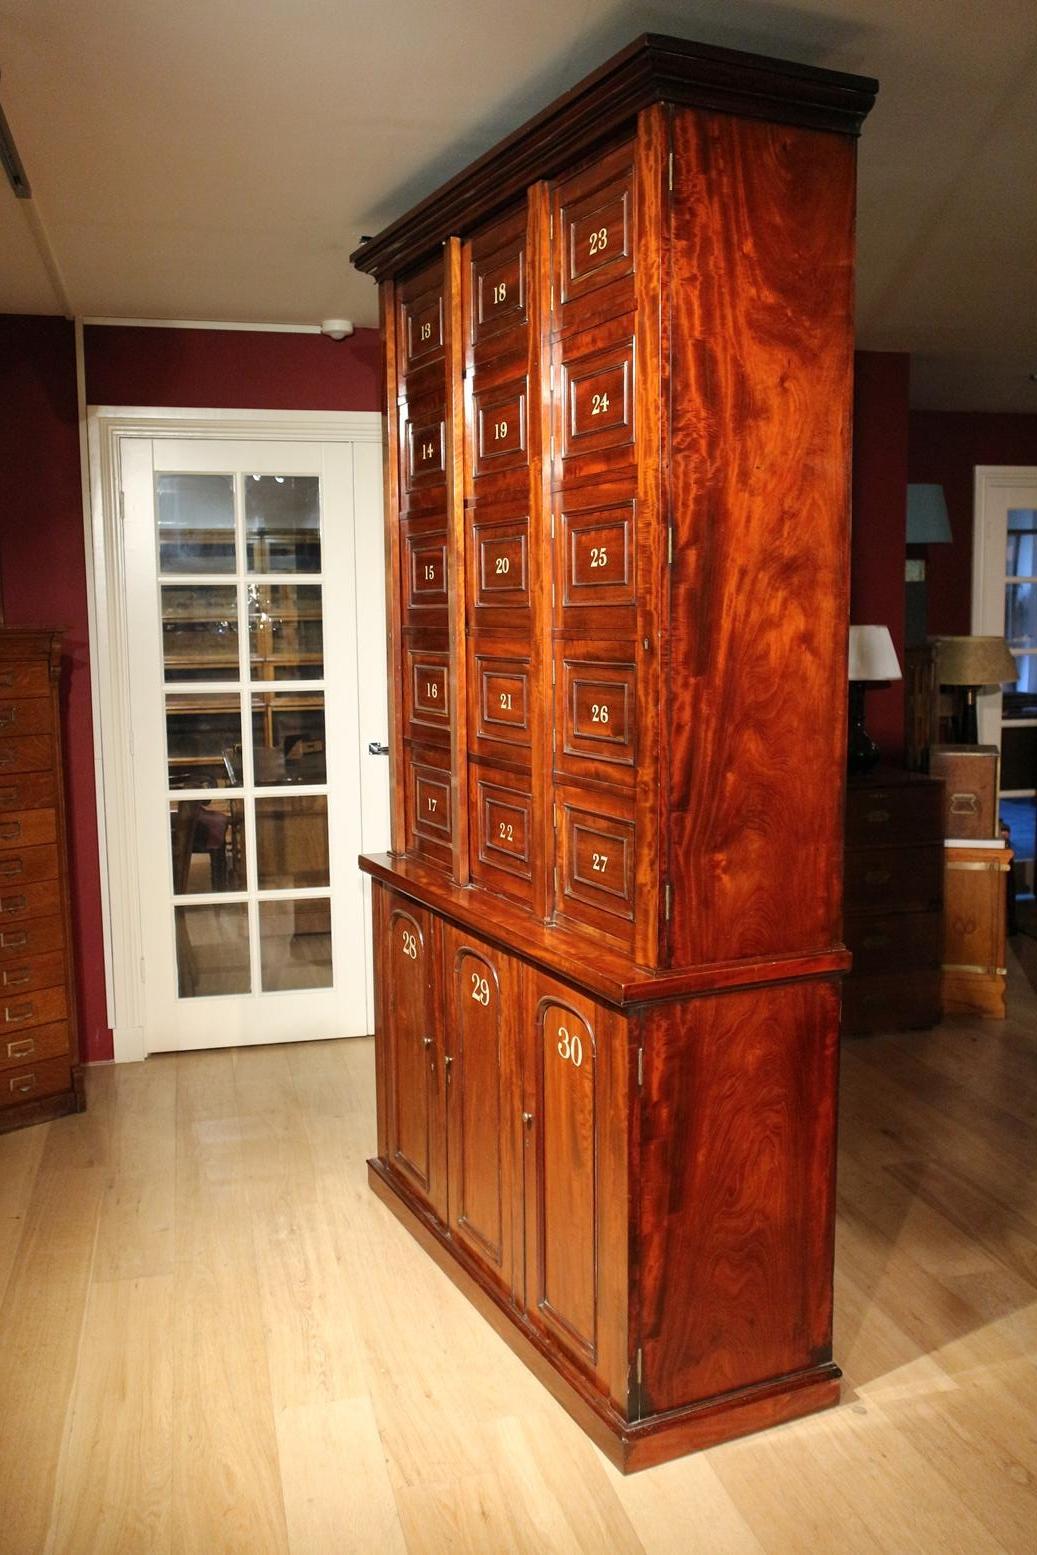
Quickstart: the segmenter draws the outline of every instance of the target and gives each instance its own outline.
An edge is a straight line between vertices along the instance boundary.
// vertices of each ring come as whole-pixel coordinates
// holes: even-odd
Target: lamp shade
[[[901,670],[888,628],[883,625],[851,626],[849,630],[849,654],[848,679],[852,682],[874,682],[902,679]]]
[[[944,492],[941,485],[916,483],[907,485],[906,539],[909,544],[952,543],[952,535]]]
[[[1016,680],[1018,673],[1016,662],[1003,637],[989,636],[938,636],[931,639],[937,650],[937,679],[939,684],[950,686],[993,686]]]

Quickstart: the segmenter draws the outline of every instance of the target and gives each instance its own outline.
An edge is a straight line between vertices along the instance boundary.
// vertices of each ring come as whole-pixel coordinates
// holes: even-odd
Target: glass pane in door
[[[274,476],[253,474],[245,483],[245,516],[249,571],[253,573],[318,573],[321,567],[320,510],[319,476]]]
[[[234,477],[227,475],[166,473],[156,475],[156,502],[160,572],[165,573],[231,573],[235,572],[236,528]]]
[[[251,987],[249,916],[247,903],[175,906],[175,919],[179,996],[183,998],[249,993]]]
[[[236,588],[232,585],[191,585],[164,585],[161,589],[162,639],[164,677],[167,683],[174,682],[237,680],[239,675],[239,650]]]
[[[181,799],[170,805],[170,829],[174,894],[242,892],[247,888],[247,872],[244,803],[240,800]]]
[[[268,901],[260,903],[261,967],[263,991],[279,991],[332,986],[332,943],[330,901],[326,898]]]
[[[329,869],[327,800],[325,795],[285,796],[256,799],[256,831],[259,886],[263,889],[284,889],[322,887],[330,884]]]
[[[240,695],[235,691],[209,694],[167,695],[166,702],[167,752],[170,789],[181,789],[241,786],[241,718]]]
[[[249,633],[251,676],[255,680],[310,680],[323,678],[323,629],[321,589],[319,585],[263,585],[250,583],[248,591],[249,603]]]
[[[252,733],[256,786],[293,784],[320,785],[326,784],[324,693],[308,691],[302,692],[252,692]]]

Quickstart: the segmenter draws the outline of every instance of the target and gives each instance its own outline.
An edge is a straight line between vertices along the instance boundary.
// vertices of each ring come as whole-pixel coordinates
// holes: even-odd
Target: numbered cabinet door
[[[560,890],[556,906],[559,917],[609,935],[627,948],[633,949],[635,922],[636,855],[633,798],[617,793],[583,791],[559,785],[556,790],[559,819]]]
[[[558,441],[563,484],[633,474],[636,468],[635,431],[635,345],[632,320],[628,315],[612,323],[561,340],[556,346],[559,388],[556,413],[559,418]]]
[[[445,645],[432,639],[433,646],[405,640],[403,655],[404,678],[403,687],[404,722],[407,734],[413,739],[449,746],[451,719],[449,665],[449,652]]]
[[[469,622],[475,632],[492,628],[528,632],[531,601],[529,539],[530,522],[527,508],[523,505],[484,515],[480,512],[472,519],[467,549]]]
[[[514,1163],[520,1107],[510,1023],[513,999],[508,958],[448,926],[444,926],[444,966],[447,979],[447,1023],[446,1084],[449,1224],[454,1235],[504,1288],[511,1291],[513,1262]]]
[[[559,503],[555,521],[556,569],[556,620],[561,627],[583,636],[592,636],[597,632],[635,633],[637,616],[636,533],[634,500],[604,504],[597,502],[578,507],[565,502]]]
[[[473,753],[513,761],[528,766],[531,752],[533,704],[532,665],[528,654],[508,653],[501,648],[493,652],[485,651],[481,640],[470,652],[470,680],[469,741]]]
[[[530,974],[526,1003],[527,1033],[524,1123],[524,1162],[526,1177],[526,1303],[528,1316],[607,1386],[621,1405],[625,1404],[627,1275],[625,1224],[629,1079],[625,1021],[541,974]]]
[[[442,1095],[445,1058],[440,1021],[436,1020],[434,923],[429,912],[406,899],[386,891],[379,972],[384,1016],[382,1072],[385,1084],[385,1119],[389,1166],[441,1216],[445,1216],[445,1140]]]

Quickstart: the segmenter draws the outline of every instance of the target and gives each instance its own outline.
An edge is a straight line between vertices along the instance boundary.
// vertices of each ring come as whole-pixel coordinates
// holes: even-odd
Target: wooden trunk
[[[838,1372],[831,1359],[832,1194],[841,931],[855,137],[875,83],[662,38],[643,38],[353,256],[381,281],[386,373],[393,853],[361,861],[375,880],[379,1147],[371,1182],[620,1465],[632,1469],[835,1401]]]

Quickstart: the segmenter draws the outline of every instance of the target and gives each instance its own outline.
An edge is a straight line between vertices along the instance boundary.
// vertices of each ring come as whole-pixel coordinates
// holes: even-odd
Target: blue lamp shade
[[[907,495],[906,540],[910,544],[952,543],[952,536],[947,507],[942,486],[938,484],[907,484]]]

